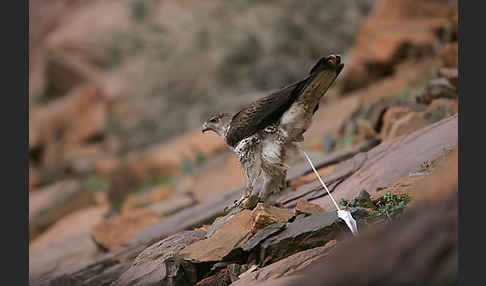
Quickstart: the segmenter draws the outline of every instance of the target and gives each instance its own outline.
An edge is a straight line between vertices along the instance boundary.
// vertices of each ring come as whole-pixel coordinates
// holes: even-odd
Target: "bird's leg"
[[[253,164],[248,168],[244,168],[245,172],[244,172],[246,180],[246,186],[242,194],[241,198],[225,208],[225,211],[229,211],[236,207],[250,209],[254,207],[258,201],[258,195],[254,191],[254,186],[259,175],[261,171],[261,167],[258,160],[257,162]]]
[[[268,197],[273,193],[277,193],[284,188],[285,184],[285,180],[286,174],[285,170],[278,167],[272,166],[267,166],[267,168],[264,168],[264,177],[263,188],[259,196],[259,201],[263,203],[267,203]]]

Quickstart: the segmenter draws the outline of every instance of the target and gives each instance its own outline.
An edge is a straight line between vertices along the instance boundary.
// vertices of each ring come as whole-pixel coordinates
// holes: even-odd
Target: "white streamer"
[[[302,149],[301,150],[306,158],[313,170],[316,176],[319,180],[322,185],[325,189],[332,200],[337,209],[337,213],[340,218],[344,220],[346,224],[351,231],[354,236],[358,235],[358,231],[356,222],[349,211],[345,210],[341,210],[336,202],[318,173],[309,157],[306,152]]]

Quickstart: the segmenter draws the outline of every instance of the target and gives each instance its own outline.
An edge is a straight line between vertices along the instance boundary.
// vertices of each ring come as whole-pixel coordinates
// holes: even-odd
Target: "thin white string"
[[[338,205],[329,191],[327,187],[321,178],[319,174],[315,168],[312,162],[306,152],[302,149],[301,150],[305,156],[311,166],[313,170],[320,182],[327,192],[332,200],[337,209],[340,210],[340,209]]]

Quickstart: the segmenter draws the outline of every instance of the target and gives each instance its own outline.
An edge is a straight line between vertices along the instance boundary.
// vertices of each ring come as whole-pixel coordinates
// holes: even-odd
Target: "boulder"
[[[423,116],[423,117],[431,122],[437,122],[458,112],[458,105],[457,100],[446,98],[438,98],[431,102]]]
[[[397,0],[386,0],[378,3],[359,29],[354,45],[351,50],[351,58],[348,63],[343,85],[343,91],[349,91],[363,87],[383,77],[393,74],[397,64],[408,59],[421,59],[434,54],[434,50],[441,40],[439,31],[448,31],[453,29],[454,25],[450,20],[457,12],[457,4],[443,1]]]
[[[261,229],[262,229],[269,225],[280,222],[286,222],[295,215],[293,213],[291,210],[276,207],[269,205],[265,205],[259,202],[256,207],[252,210],[251,217],[252,218],[251,229],[252,233],[255,233]]]
[[[78,210],[93,204],[93,199],[90,191],[82,187],[80,183],[74,180],[64,180],[41,188],[31,194],[29,198],[29,239],[32,240],[55,222],[64,216]]]
[[[445,78],[435,78],[437,79],[430,80],[427,85],[425,89],[424,89],[415,95],[415,100],[419,103],[430,104],[434,99],[441,98],[445,98],[456,99],[458,96],[458,92],[456,88]]]
[[[318,212],[306,217],[298,217],[293,222],[288,224],[285,229],[275,235],[271,236],[263,241],[254,249],[249,249],[246,251],[256,251],[256,257],[260,257],[259,265],[267,265],[289,256],[297,252],[318,246],[322,246],[329,241],[345,233],[350,236],[350,231],[346,227],[344,222],[338,217],[336,211],[331,212]],[[366,211],[359,209],[350,209],[351,214],[356,221],[368,215]]]
[[[418,205],[404,213],[399,219],[386,224],[376,225],[360,233],[358,237],[337,244],[331,252],[320,259],[313,261],[310,266],[293,274],[264,281],[249,281],[240,285],[268,286],[287,285],[306,285],[313,286],[322,285],[322,280],[328,285],[432,285],[457,285],[459,280],[458,271],[458,199],[457,187],[436,201],[432,201]],[[408,267],[403,267],[403,257],[407,257]],[[379,240],[379,247],[375,246]]]
[[[171,236],[152,245],[141,252],[133,261],[128,269],[115,281],[113,285],[121,286],[130,285],[167,285],[180,286],[185,285],[190,286],[195,284],[198,279],[198,274],[196,268],[189,262],[180,258],[179,253],[183,248],[196,242],[204,237],[205,231],[186,231]]]
[[[413,111],[409,108],[405,107],[393,107],[386,110],[383,116],[382,123],[382,127],[380,133],[381,138],[387,138],[389,133],[391,129],[398,119],[399,119]]]
[[[29,243],[29,251],[32,256],[43,251],[43,249],[51,245],[55,244],[59,241],[66,240],[70,237],[77,236],[83,234],[89,234],[94,226],[103,220],[103,216],[107,209],[106,205],[99,206],[87,207],[66,215],[57,221],[44,232],[39,235]]]
[[[211,237],[194,243],[184,248],[180,253],[186,260],[201,262],[213,262],[220,261],[234,250],[239,247],[251,237],[251,225],[253,220],[250,210],[243,210],[232,217],[221,226]]]
[[[29,256],[29,279],[36,281],[45,278],[55,277],[59,275],[62,275],[78,265],[80,262],[87,261],[94,259],[101,254],[97,246],[93,241],[89,233],[82,233],[58,240],[42,248],[42,250],[36,252]],[[70,284],[73,285],[81,285],[79,284]],[[60,285],[67,285],[65,284],[57,284]]]
[[[31,277],[40,276],[47,274],[60,273],[81,260],[88,259],[97,256],[99,252],[96,245],[91,239],[90,234],[92,227],[101,221],[106,210],[106,206],[97,206],[82,209],[67,215],[59,220],[29,243],[29,274]]]
[[[232,281],[231,280],[229,272],[227,269],[222,269],[216,273],[197,282],[194,286],[225,286],[230,285]]]
[[[118,249],[135,234],[140,230],[157,222],[163,218],[161,216],[149,209],[141,209],[123,213],[120,215],[108,218],[102,221],[93,227],[91,234],[94,240],[102,249],[111,251]]]
[[[295,208],[295,214],[298,215],[300,214],[311,215],[314,213],[321,212],[325,211],[324,210],[321,206],[311,203],[304,199],[299,199]]]
[[[41,179],[40,171],[38,169],[31,166],[29,166],[29,193],[35,190],[37,185],[40,183]]]
[[[354,198],[359,191],[365,189],[373,196],[374,192],[387,187],[401,177],[408,176],[410,172],[417,172],[424,161],[429,161],[433,162],[445,156],[447,148],[454,146],[457,142],[458,119],[456,114],[412,133],[406,136],[386,141],[365,153],[359,154],[350,160],[343,162],[336,167],[335,174],[339,171],[347,174],[342,182],[334,187],[328,184],[328,188],[332,191],[335,200]],[[319,205],[325,209],[333,209],[334,205],[318,182],[314,182],[300,192],[297,191],[295,195],[313,197],[309,201]],[[391,166],[389,162],[396,162]],[[322,179],[327,183],[326,178]],[[329,177],[334,175],[330,173]]]
[[[113,152],[109,145],[104,145],[105,121],[107,114],[107,108],[106,103],[103,99],[101,87],[97,84],[87,83],[78,87],[65,96],[45,106],[32,108],[29,118],[29,153],[31,162],[42,168],[54,169],[61,168],[64,163],[74,167],[73,163],[80,159],[92,157],[108,152]],[[91,165],[95,162],[88,161]]]
[[[458,69],[456,68],[450,68],[444,67],[439,69],[439,77],[443,77],[447,79],[457,90],[458,87]]]
[[[430,124],[430,122],[423,118],[421,114],[414,112],[412,112],[397,120],[390,129],[388,133],[384,135],[384,140],[388,140],[394,138],[409,134],[413,132],[421,129]]]
[[[136,189],[133,193],[129,194],[122,204],[121,209],[122,212],[129,212],[137,209],[143,207],[159,202],[166,201],[171,197],[172,193],[172,188],[167,185],[157,185],[153,187],[149,187],[145,190]]]
[[[229,256],[233,256],[254,234],[268,226],[277,223],[285,223],[294,215],[292,211],[262,204],[258,204],[252,211],[244,209],[240,211],[236,210],[224,217],[219,219],[209,228],[207,238],[185,248],[181,253],[188,261],[209,262],[221,261]]]
[[[458,42],[454,42],[452,43],[448,43],[443,46],[439,52],[439,56],[441,60],[442,65],[447,68],[457,68],[458,66]]]
[[[242,273],[239,277],[232,285],[236,286],[251,285],[254,283],[286,276],[291,275],[304,269],[310,265],[313,262],[320,258],[327,256],[333,249],[336,243],[334,240],[333,242],[325,245],[298,252],[286,258],[257,270],[255,271],[250,271]]]

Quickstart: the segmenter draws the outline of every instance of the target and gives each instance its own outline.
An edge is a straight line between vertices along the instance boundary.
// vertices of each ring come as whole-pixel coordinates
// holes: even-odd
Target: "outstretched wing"
[[[313,76],[308,76],[307,78],[289,86],[285,87],[255,101],[249,104],[236,114],[233,117],[226,138],[226,143],[234,148],[237,143],[243,139],[252,135],[269,125],[275,123],[292,104],[299,96],[306,86],[311,80]]]
[[[305,89],[320,72],[326,70],[336,71],[335,77],[337,77],[343,66],[340,62],[340,56],[332,56],[320,58],[311,70],[309,75],[305,79],[276,91],[251,103],[234,115],[230,124],[230,128],[226,135],[226,143],[234,148],[239,141],[252,135],[277,121],[290,107],[295,102]],[[316,107],[315,112],[318,107]]]

